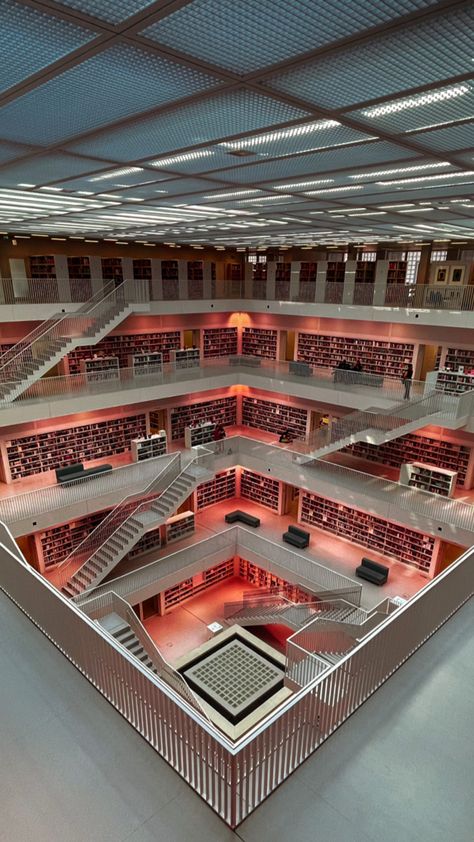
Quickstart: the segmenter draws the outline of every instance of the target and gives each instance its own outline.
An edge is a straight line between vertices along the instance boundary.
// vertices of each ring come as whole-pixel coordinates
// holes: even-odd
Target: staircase
[[[224,607],[224,614],[228,624],[238,624],[242,626],[247,626],[273,624],[283,624],[295,630],[299,630],[313,620],[319,618],[336,622],[356,624],[364,621],[367,616],[366,612],[342,600],[336,600],[307,603],[292,603],[282,595],[254,597],[250,595],[240,603],[227,603]]]
[[[128,497],[116,506],[95,530],[64,560],[60,574],[59,586],[65,596],[74,597],[99,584],[129,552],[146,532],[157,527],[165,522],[187,498],[197,485],[214,475],[208,470],[199,465],[199,459],[195,459],[182,470],[181,457],[179,453],[168,466],[141,492]],[[73,571],[79,563],[79,569]]]
[[[376,408],[355,412],[337,420],[330,428],[317,430],[306,439],[295,441],[290,448],[301,455],[296,459],[300,464],[315,458],[320,458],[328,454],[360,441],[378,445],[411,432],[429,424],[444,426],[449,418],[449,427],[462,427],[467,421],[462,415],[457,419],[458,397],[440,392],[434,392],[423,398],[403,402],[386,411]]]
[[[69,352],[79,346],[95,344],[129,315],[134,312],[145,312],[149,310],[148,289],[145,281],[125,281],[115,288],[108,287],[95,295],[72,314],[55,314],[0,357],[0,401],[11,403],[43,376]]]
[[[136,635],[129,625],[124,622],[112,632],[112,636],[125,648],[146,667],[156,674],[158,674],[158,670]]]

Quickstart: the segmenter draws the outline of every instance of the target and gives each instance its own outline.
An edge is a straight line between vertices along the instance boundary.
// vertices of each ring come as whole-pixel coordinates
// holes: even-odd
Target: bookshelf
[[[29,257],[29,265],[30,277],[36,279],[51,279],[56,280],[56,272],[54,255],[35,255]]]
[[[296,437],[305,437],[307,430],[308,410],[251,397],[244,396],[242,402],[242,425],[264,430],[273,433],[278,434],[290,428]]]
[[[317,598],[302,589],[297,585],[289,582],[262,568],[240,557],[238,566],[239,577],[252,584],[260,588],[275,590],[282,593],[291,601],[297,603],[301,603],[317,601]]]
[[[278,480],[249,471],[242,468],[241,481],[241,489],[240,493],[242,498],[249,499],[253,502],[279,512],[279,494],[280,484]]]
[[[231,558],[203,572],[187,579],[171,587],[164,591],[164,610],[168,610],[214,585],[226,579],[234,577],[234,560]]]
[[[317,270],[317,263],[313,262],[302,262],[300,266],[298,299],[302,301],[315,302]]]
[[[122,283],[124,279],[123,276],[122,258],[101,258],[102,273],[103,281],[113,281],[117,284]]]
[[[266,262],[264,263],[257,263],[253,265],[252,288],[252,298],[257,299],[266,299],[267,267]]]
[[[165,431],[161,429],[160,433],[155,434],[145,437],[131,440],[131,450],[133,461],[136,462],[143,461],[150,458],[154,458],[163,455],[167,453],[167,436]]]
[[[35,541],[40,563],[43,562],[46,569],[50,568],[63,561],[101,522],[108,512],[101,512],[92,514],[75,521],[56,526],[36,534],[35,538],[40,539]]]
[[[171,420],[171,437],[173,441],[184,438],[185,432],[185,428],[197,423],[211,420],[213,424],[220,423],[225,426],[236,425],[237,421],[237,400],[236,396],[231,396],[172,408],[170,412]]]
[[[452,497],[457,478],[456,472],[442,469],[419,462],[402,464],[400,472],[400,484],[407,485],[425,491],[447,497]]]
[[[338,283],[343,284],[345,277],[345,262],[339,261],[335,262],[327,262],[326,283]]]
[[[291,270],[291,263],[278,262],[276,265],[275,276],[275,296],[277,300],[288,300],[290,292]]]
[[[200,350],[197,348],[184,348],[186,349],[170,350],[170,362],[175,364],[176,369],[183,369],[199,367],[200,363]]]
[[[444,364],[446,369],[456,371],[460,368],[463,368],[466,373],[474,369],[474,349],[447,348],[445,360]]]
[[[384,520],[374,516],[348,507],[317,495],[303,492],[301,498],[301,521],[344,538],[348,538],[351,542],[411,565],[424,572],[429,572],[436,539],[416,531]]]
[[[212,441],[216,424],[207,420],[202,422],[186,427],[184,433],[185,446],[187,449],[208,443]]]
[[[203,299],[204,274],[203,261],[187,261],[187,295],[188,299]]]
[[[226,328],[205,328],[203,331],[203,358],[218,357],[236,355],[238,352],[238,334],[236,326]]]
[[[226,265],[226,279],[232,281],[239,281],[239,282],[243,280],[242,267],[240,263],[230,263]]]
[[[147,353],[129,355],[128,360],[128,367],[132,369],[133,377],[140,377],[160,373],[162,372],[162,363],[163,357],[161,352],[151,352]]]
[[[133,438],[146,436],[146,418],[144,414],[140,414],[67,428],[52,430],[48,432],[32,434],[5,442],[9,471],[12,480],[18,479],[55,469],[58,467],[124,453],[130,450],[130,443]]]
[[[156,333],[148,333],[121,335],[110,335],[99,341],[96,345],[79,347],[67,355],[68,366],[70,374],[80,373],[80,360],[89,359],[95,355],[108,356],[116,356],[119,360],[120,367],[128,367],[130,356],[147,353],[162,353],[164,362],[168,362],[171,350],[181,347],[181,334],[179,330]]]
[[[375,283],[376,261],[357,261],[356,265],[355,278],[355,283],[368,283],[372,284]]]
[[[86,300],[92,296],[92,287],[90,263],[89,257],[85,256],[67,257],[67,262],[68,272],[71,294],[71,301],[78,302]]]
[[[250,327],[244,327],[242,338],[242,354],[247,355],[267,358],[277,360],[278,335],[278,331],[273,329],[266,329]]]
[[[344,448],[342,452],[347,453],[367,461],[379,463],[395,468],[400,468],[403,463],[409,461],[418,461],[427,462],[434,466],[456,472],[458,485],[465,483],[470,457],[470,447],[454,443],[412,434],[408,434],[399,438],[377,446],[363,442],[359,442]]]
[[[217,473],[213,479],[198,486],[196,490],[196,508],[198,511],[213,505],[217,502],[235,497],[236,493],[236,472],[234,468]]]
[[[406,279],[407,265],[406,261],[389,261],[387,273],[387,285],[385,297],[385,303],[389,304],[393,303],[396,304],[400,303],[398,288],[406,283]]]
[[[474,388],[474,375],[468,374],[461,372],[457,372],[440,369],[437,373],[435,390],[453,394],[461,394]]]
[[[178,261],[174,260],[161,260],[161,272],[163,296],[163,300],[175,300],[179,298],[179,272]]]
[[[96,356],[90,359],[82,359],[80,362],[80,369],[81,373],[85,374],[88,383],[101,382],[120,379],[119,362],[118,358],[114,356],[106,357]]]
[[[297,359],[315,366],[333,368],[344,359],[354,365],[359,359],[362,364],[364,371],[387,376],[400,377],[407,360],[413,363],[414,349],[413,343],[406,343],[360,338],[354,338],[308,333],[298,333]]]
[[[153,530],[151,530],[141,537],[137,543],[129,552],[126,556],[124,560],[130,560],[146,554],[161,547],[161,531],[159,526]]]
[[[152,268],[151,259],[133,259],[132,263],[133,275],[133,279],[138,280],[147,280],[151,281],[152,277]]]
[[[194,513],[190,511],[186,511],[175,515],[169,518],[166,522],[165,532],[167,544],[180,540],[192,534],[195,529],[195,518]]]

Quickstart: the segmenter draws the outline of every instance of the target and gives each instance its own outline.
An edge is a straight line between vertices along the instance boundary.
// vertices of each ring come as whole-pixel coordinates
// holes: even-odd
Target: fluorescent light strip
[[[363,185],[348,185],[344,186],[330,188],[325,188],[320,190],[312,191],[305,191],[306,195],[310,196],[314,195],[331,194],[339,192],[347,192],[359,190],[363,190]]]
[[[449,162],[437,162],[433,163],[415,166],[404,167],[361,173],[348,176],[352,179],[357,179],[383,176],[388,175],[428,170],[429,169],[435,169],[454,166]]]
[[[246,137],[236,141],[224,142],[218,144],[218,146],[228,149],[246,149],[280,140],[303,136],[327,129],[336,127],[342,125],[338,122],[333,120],[324,120],[283,129],[250,137]]]
[[[203,198],[207,200],[226,199],[230,199],[243,196],[252,195],[263,192],[257,189],[252,189],[250,190],[245,190],[234,192],[216,194],[203,196]]]
[[[474,171],[463,171],[459,172],[453,172],[436,175],[423,176],[411,178],[384,181],[375,183],[381,186],[418,183],[435,180],[443,180],[464,177],[474,175]]]
[[[312,181],[300,182],[288,184],[280,185],[274,185],[273,189],[280,190],[290,190],[308,187],[316,186],[321,184],[325,184],[334,183],[334,179],[329,178],[327,179],[323,179]]]
[[[90,182],[98,182],[111,179],[122,176],[131,174],[144,172],[143,168],[137,167],[125,167],[123,168],[115,169],[102,174],[97,176],[91,177],[87,179]]]
[[[403,111],[444,101],[459,97],[468,93],[471,89],[466,85],[458,85],[454,87],[429,93],[421,94],[384,105],[375,107],[362,112],[363,116],[370,118],[385,116]]]
[[[178,164],[207,157],[210,157],[215,155],[214,151],[210,150],[195,150],[197,151],[177,155],[165,158],[157,159],[150,162],[151,167],[164,168],[169,167],[175,164]]]

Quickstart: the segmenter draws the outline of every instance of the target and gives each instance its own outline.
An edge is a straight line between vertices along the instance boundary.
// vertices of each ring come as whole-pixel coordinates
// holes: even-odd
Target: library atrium
[[[6,758],[1,767],[0,837],[10,842],[200,840],[374,842],[471,841],[474,815],[469,793],[473,770],[470,706],[474,686],[472,628],[474,569],[474,68],[472,3],[438,0],[0,0],[2,53],[0,122],[0,734]]]

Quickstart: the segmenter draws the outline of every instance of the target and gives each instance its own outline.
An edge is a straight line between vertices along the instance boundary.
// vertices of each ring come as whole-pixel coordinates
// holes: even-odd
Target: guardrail
[[[402,607],[390,615],[334,666],[315,677],[233,744],[171,688],[152,674],[29,566],[9,550],[12,538],[3,523],[0,527],[0,587],[151,745],[231,827],[236,827],[311,754],[425,642],[474,592],[474,549],[468,551]]]

